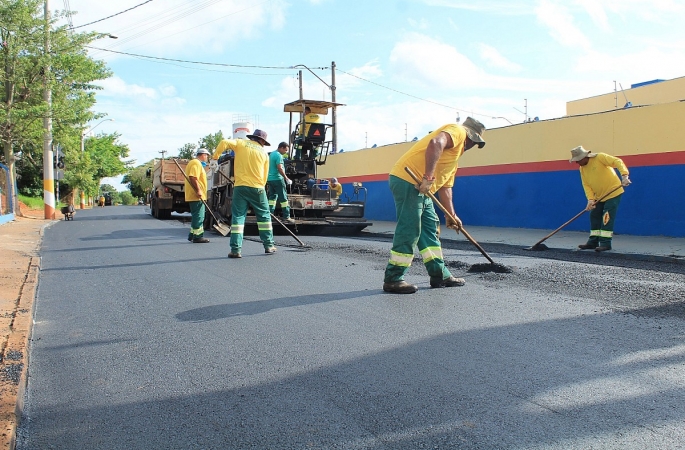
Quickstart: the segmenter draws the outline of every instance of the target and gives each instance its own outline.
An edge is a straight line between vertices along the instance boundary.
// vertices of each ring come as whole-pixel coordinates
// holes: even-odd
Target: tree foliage
[[[133,197],[147,199],[149,193],[151,192],[153,183],[152,176],[147,176],[148,169],[152,169],[154,161],[150,161],[132,169],[122,178],[122,184],[126,184]]]
[[[198,145],[199,147],[208,149],[212,153],[216,148],[220,142],[220,141],[224,139],[223,134],[221,130],[217,131],[219,132],[213,134],[209,134],[199,140]]]
[[[0,138],[3,148],[2,160],[13,169],[17,154],[20,161],[13,173],[22,192],[30,193],[42,192],[43,148],[43,119],[48,116],[52,119],[53,131],[53,144],[59,145],[72,163],[77,159],[75,154],[80,153],[80,138],[87,122],[103,115],[90,110],[95,103],[95,91],[100,88],[92,83],[111,76],[111,72],[102,61],[95,60],[89,57],[85,46],[104,35],[97,32],[79,33],[65,27],[56,27],[56,23],[66,13],[53,17],[47,25],[43,16],[44,0],[0,0]],[[71,187],[93,188],[94,182],[81,173],[65,178],[64,183]],[[52,109],[42,97],[46,87],[50,89],[52,96]],[[46,28],[49,32],[50,52],[45,52]],[[66,168],[67,173],[74,170],[83,172],[84,168],[71,165]]]
[[[195,151],[197,147],[195,144],[190,143],[186,143],[180,148],[179,149],[178,158],[183,159],[191,159],[194,157]]]

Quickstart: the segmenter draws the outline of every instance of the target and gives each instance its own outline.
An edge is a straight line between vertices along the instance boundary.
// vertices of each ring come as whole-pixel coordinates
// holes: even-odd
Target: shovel
[[[462,226],[460,230],[467,239],[475,246],[476,246],[481,253],[492,265],[497,265],[494,261],[480,245],[479,243],[472,238]],[[447,210],[431,192],[426,193],[433,201],[443,212],[446,216],[453,220],[456,224],[457,219]],[[412,177],[417,184],[421,183],[420,179],[417,176],[409,167],[405,167],[405,171]]]
[[[549,247],[542,243],[549,238],[568,225],[584,214],[588,210],[583,208],[583,210],[549,234],[532,246],[528,248],[525,248],[525,250],[539,251],[548,250]],[[619,189],[624,186],[620,185],[620,186],[614,189],[605,195],[597,201],[597,203],[601,202],[605,199],[611,194]]]
[[[215,220],[215,224],[213,226],[218,232],[224,236],[228,236],[230,233],[230,226],[226,224],[218,218],[214,213],[209,207],[207,203],[204,199],[200,199],[204,205],[207,210]],[[181,172],[188,183],[192,185],[188,177],[175,158],[172,158],[174,162]]]

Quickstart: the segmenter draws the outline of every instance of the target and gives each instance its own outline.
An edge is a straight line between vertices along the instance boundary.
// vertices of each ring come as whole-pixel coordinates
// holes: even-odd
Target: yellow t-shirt
[[[227,139],[221,141],[217,147],[213,155],[213,159],[218,159],[221,154],[227,149],[233,150],[235,154],[234,164],[235,186],[244,186],[256,188],[264,188],[267,181],[269,165],[269,156],[261,145],[254,141],[243,139]]]
[[[201,199],[207,200],[207,180],[206,173],[202,164],[199,160],[195,159],[189,161],[185,169],[186,174],[188,178],[193,177],[197,178],[199,185],[200,185],[202,197],[198,197],[193,186],[186,179],[184,188],[185,196],[185,201],[198,201]]]
[[[311,123],[322,123],[322,117],[317,114],[311,113],[306,115],[304,121],[305,121],[304,136],[306,137],[309,131]],[[301,134],[301,129],[302,124],[298,129],[298,135]]]
[[[425,173],[426,167],[425,152],[431,140],[442,132],[448,133],[451,136],[454,147],[445,149],[438,160],[434,174],[435,180],[430,190],[433,194],[443,187],[453,187],[454,179],[458,166],[457,162],[464,150],[464,143],[466,139],[466,131],[461,125],[455,124],[449,124],[443,126],[429,134],[414,144],[396,163],[389,174],[393,175],[413,184],[417,184],[405,170],[404,167],[409,167],[420,179]]]
[[[337,183],[334,187],[331,183],[329,186],[330,190],[335,193],[335,197],[339,197],[342,193],[342,185],[339,183]]]
[[[621,159],[604,153],[597,153],[595,157],[590,157],[588,163],[584,166],[579,166],[582,184],[588,200],[597,200],[601,199],[610,192],[621,185],[621,181],[617,175],[614,169],[618,169],[622,176],[626,176],[630,173]],[[605,201],[616,197],[624,192],[623,188],[619,188],[602,200]]]

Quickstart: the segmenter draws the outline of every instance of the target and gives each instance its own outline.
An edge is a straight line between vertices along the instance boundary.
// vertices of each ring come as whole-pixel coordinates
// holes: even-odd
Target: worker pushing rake
[[[590,223],[591,229],[590,236],[587,242],[578,246],[582,250],[593,250],[600,252],[611,250],[615,218],[622,195],[625,187],[631,184],[628,168],[621,159],[604,153],[593,153],[580,146],[572,148],[570,162],[578,164],[582,183],[588,202],[586,208],[539,241],[527,250],[545,250],[549,248],[543,242],[588,211],[590,211]],[[621,178],[617,177],[616,170],[621,174]]]
[[[397,221],[390,258],[385,270],[383,290],[390,293],[409,294],[418,292],[418,286],[406,282],[404,278],[413,260],[415,247],[417,247],[430,277],[430,288],[456,287],[465,285],[464,279],[454,277],[445,265],[438,233],[439,220],[433,204],[434,200],[445,212],[447,228],[464,231],[462,222],[455,213],[452,198],[452,190],[459,157],[466,151],[476,146],[480,149],[486,145],[482,136],[485,126],[469,116],[462,124],[446,124],[418,141],[396,162],[389,174],[389,184],[396,207]],[[477,246],[493,268],[498,267],[481,247]],[[468,234],[464,233],[472,243],[477,244]],[[436,200],[435,193],[439,195],[441,201]]]

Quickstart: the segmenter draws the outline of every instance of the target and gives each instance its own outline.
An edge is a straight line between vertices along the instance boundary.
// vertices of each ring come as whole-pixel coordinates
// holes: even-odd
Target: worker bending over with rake
[[[194,243],[206,243],[211,242],[204,235],[205,204],[202,200],[207,200],[207,179],[205,170],[210,154],[208,150],[204,148],[200,148],[196,153],[196,159],[189,161],[186,167],[186,178],[184,190],[185,194],[185,201],[188,202],[191,214],[191,222],[188,240]]]
[[[225,150],[230,149],[235,152],[234,167],[235,178],[231,208],[231,230],[229,258],[242,258],[241,253],[244,231],[244,224],[248,209],[251,206],[256,216],[259,234],[264,246],[266,255],[276,253],[272,225],[265,187],[267,181],[269,166],[269,157],[262,147],[271,145],[267,140],[267,133],[258,129],[251,135],[247,135],[247,139],[225,139],[220,142],[213,155],[213,159],[217,160]]]
[[[579,249],[593,249],[597,252],[612,250],[612,241],[615,218],[622,195],[624,191],[622,187],[631,184],[628,169],[621,159],[604,153],[592,153],[581,146],[572,149],[570,162],[576,162],[579,166],[579,170],[584,191],[588,200],[586,210],[590,211],[590,236],[586,244],[579,245]],[[616,175],[615,168],[621,173],[621,179]]]
[[[439,220],[432,201],[427,192],[438,193],[440,200],[457,221],[446,218],[447,227],[459,231],[462,225],[454,210],[452,192],[459,156],[476,145],[481,149],[485,144],[482,135],[485,128],[483,124],[469,117],[464,121],[463,125],[455,124],[444,125],[417,142],[396,162],[389,174],[389,185],[396,206],[397,220],[390,257],[385,273],[383,288],[385,292],[405,294],[416,293],[418,286],[405,282],[404,277],[412,262],[414,254],[414,247],[418,248],[429,275],[431,288],[461,286],[465,284],[463,278],[455,278],[445,266],[440,241],[438,236]],[[416,184],[409,174],[404,170],[408,166],[414,173],[423,176],[420,184]]]

